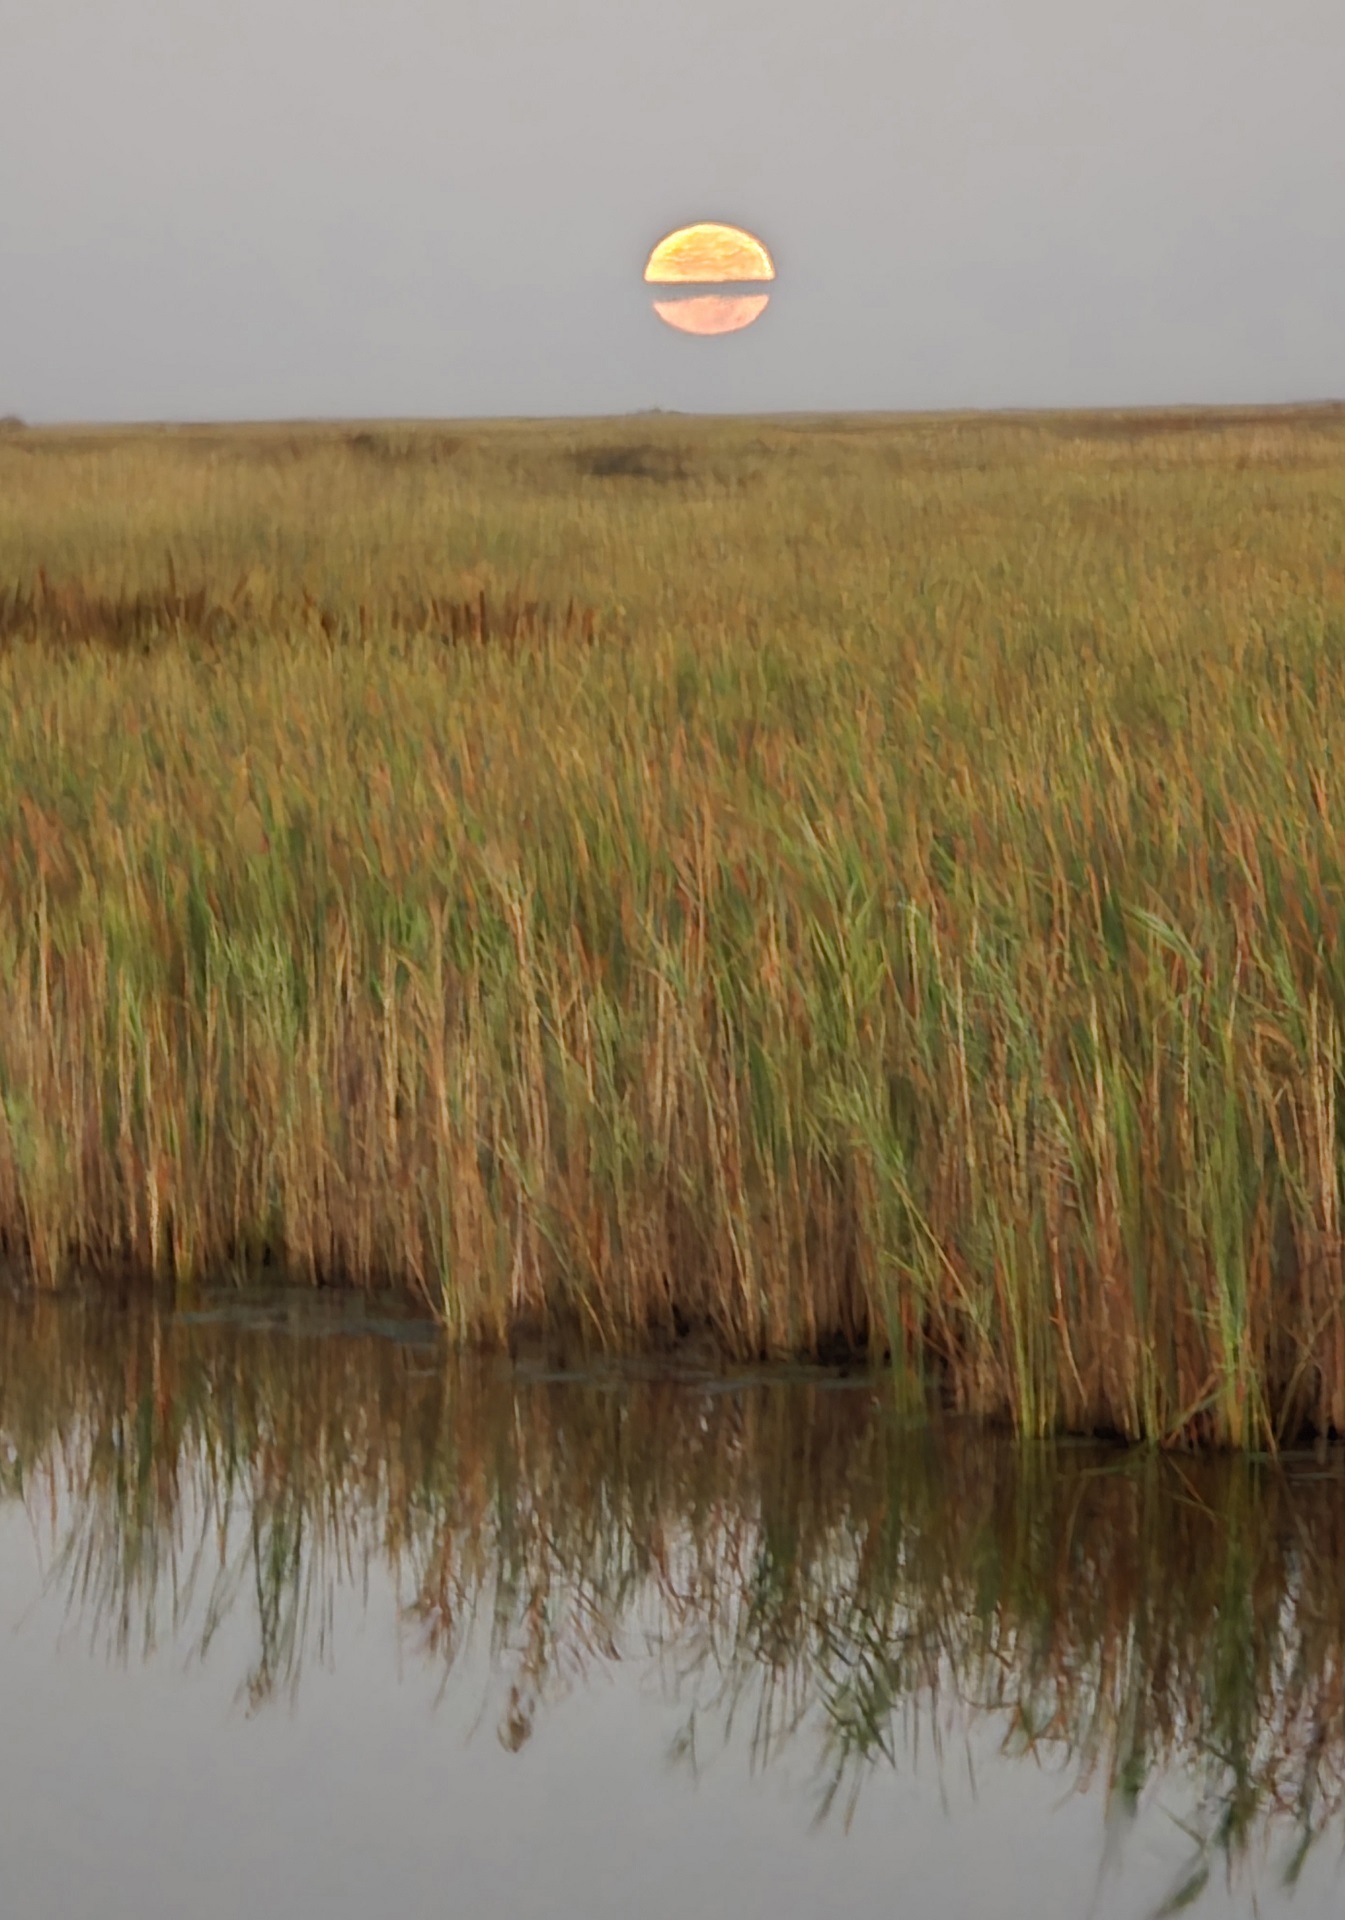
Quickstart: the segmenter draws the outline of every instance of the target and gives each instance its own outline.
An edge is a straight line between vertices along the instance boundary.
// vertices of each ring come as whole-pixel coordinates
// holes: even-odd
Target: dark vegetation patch
[[[758,440],[741,447],[730,449],[710,445],[698,450],[673,442],[613,442],[580,446],[569,453],[562,481],[568,487],[575,472],[582,478],[611,482],[632,482],[684,488],[693,493],[739,493],[756,488],[763,478],[763,462],[775,454],[766,441]]]
[[[378,630],[403,637],[426,636],[450,645],[499,645],[510,651],[549,642],[591,644],[597,636],[597,609],[572,597],[561,607],[510,590],[498,595],[425,592],[400,596],[375,609],[362,604],[337,609],[304,592],[297,599],[256,606],[241,585],[230,597],[214,594],[204,583],[182,589],[173,578],[158,588],[97,592],[78,584],[53,583],[40,571],[33,585],[0,590],[0,651],[26,643],[71,649],[95,647],[118,653],[148,653],[162,645],[189,639],[215,648],[245,630],[273,629],[320,633],[330,640],[361,640]]]
[[[213,640],[225,639],[235,628],[233,609],[214,599],[203,585],[183,590],[173,582],[161,588],[99,593],[78,583],[56,584],[40,570],[33,587],[16,586],[0,593],[0,649],[26,642],[72,646],[98,645],[114,652],[145,650],[153,641],[186,635]]]
[[[661,483],[681,482],[692,476],[685,449],[651,442],[602,444],[577,449],[573,456],[574,465],[581,475],[592,478],[649,480]]]
[[[421,429],[371,429],[359,429],[346,436],[346,447],[361,460],[378,465],[392,466],[409,464],[435,466],[448,463],[458,455],[466,443],[461,435]]]

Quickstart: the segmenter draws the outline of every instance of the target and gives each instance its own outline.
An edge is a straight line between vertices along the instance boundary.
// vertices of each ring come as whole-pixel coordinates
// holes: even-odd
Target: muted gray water
[[[447,1361],[429,1331],[390,1314],[282,1302],[165,1319],[51,1303],[0,1308],[0,1914],[30,1916],[736,1915],[1143,1916],[1187,1889],[1191,1914],[1338,1914],[1342,1900],[1340,1786],[1345,1750],[1345,1479],[1334,1456],[1278,1464],[1143,1461],[1078,1447],[1018,1455],[1001,1440],[901,1424],[872,1382],[555,1374]]]

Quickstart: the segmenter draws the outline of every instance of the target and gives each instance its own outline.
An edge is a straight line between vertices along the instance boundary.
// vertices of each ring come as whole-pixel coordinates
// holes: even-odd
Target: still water
[[[663,1376],[634,1368],[571,1372],[446,1359],[429,1328],[375,1307],[281,1298],[166,1316],[63,1302],[0,1302],[0,1907],[5,1920],[306,1916],[937,1916],[1337,1915],[1345,1902],[1345,1467],[1335,1454],[1259,1463],[1160,1460],[1077,1446],[1021,1451],[955,1423],[911,1424],[868,1379]]]

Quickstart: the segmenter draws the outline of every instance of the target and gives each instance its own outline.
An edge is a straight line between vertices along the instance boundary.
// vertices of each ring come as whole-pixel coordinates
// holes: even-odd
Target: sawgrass
[[[456,1338],[500,1342],[550,1327],[610,1349],[703,1334],[732,1357],[853,1351],[889,1356],[902,1387],[1017,1426],[1245,1446],[1345,1428],[1345,1267],[1341,1239],[1341,828],[1345,722],[1345,413],[1264,414],[277,429],[9,435],[0,446],[0,1241],[37,1282],[131,1272],[188,1287],[235,1270],[405,1288],[430,1302]]]

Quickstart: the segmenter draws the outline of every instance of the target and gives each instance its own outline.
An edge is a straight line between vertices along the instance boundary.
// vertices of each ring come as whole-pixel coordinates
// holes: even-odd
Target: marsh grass
[[[552,1327],[604,1349],[706,1335],[731,1357],[860,1352],[889,1356],[903,1390],[1016,1425],[1245,1446],[1345,1429],[1345,1274],[1341,1236],[1341,822],[1345,727],[1345,419],[1328,409],[1282,415],[473,425],[441,459],[442,428],[351,428],[20,435],[0,449],[0,1144],[0,1242],[38,1282],[131,1272],[188,1288],[234,1270],[411,1290],[461,1339],[502,1342]],[[468,645],[474,615],[511,645]]]

